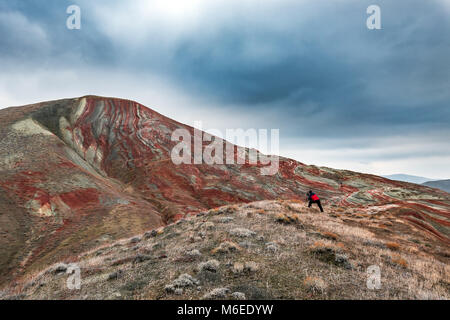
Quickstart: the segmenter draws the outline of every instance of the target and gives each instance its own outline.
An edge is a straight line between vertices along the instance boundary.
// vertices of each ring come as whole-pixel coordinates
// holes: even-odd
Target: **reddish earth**
[[[433,188],[390,180],[377,176],[308,165],[287,158],[280,158],[279,171],[274,175],[260,175],[262,163],[229,165],[187,164],[176,165],[171,161],[170,152],[177,142],[171,141],[171,133],[178,128],[188,129],[193,137],[193,128],[170,119],[136,102],[121,99],[88,96],[80,98],[60,100],[4,109],[0,113],[0,284],[59,260],[66,259],[101,242],[128,236],[169,223],[187,214],[228,204],[276,199],[303,199],[307,190],[312,189],[323,199],[325,206],[335,205],[358,208],[365,213],[384,213],[407,221],[427,235],[444,244],[450,243],[450,194]],[[232,148],[237,155],[237,146]]]

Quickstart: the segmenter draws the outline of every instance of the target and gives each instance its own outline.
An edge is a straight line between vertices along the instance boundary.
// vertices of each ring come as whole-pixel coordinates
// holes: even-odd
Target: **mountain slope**
[[[446,180],[428,181],[424,183],[422,184],[429,187],[430,187],[439,189],[450,193],[450,179]]]
[[[449,242],[450,197],[448,193],[426,187],[390,180],[376,176],[307,165],[290,159],[280,158],[279,171],[274,175],[260,175],[262,164],[249,163],[229,165],[187,164],[176,165],[171,161],[170,152],[177,142],[171,140],[172,131],[185,128],[193,135],[193,128],[167,118],[133,101],[113,98],[88,96],[79,98],[53,101],[0,110],[0,285],[45,267],[54,262],[75,257],[79,254],[102,243],[129,236],[173,222],[187,214],[228,204],[276,199],[303,199],[306,191],[312,189],[321,196],[326,207],[335,204],[347,207],[360,208],[372,207],[375,212],[386,209],[391,213],[445,243]],[[238,156],[238,147],[232,146],[233,157]]]

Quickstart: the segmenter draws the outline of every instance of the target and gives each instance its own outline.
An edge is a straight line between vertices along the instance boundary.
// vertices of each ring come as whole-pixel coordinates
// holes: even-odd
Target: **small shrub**
[[[225,254],[235,252],[242,250],[240,246],[235,243],[231,241],[225,241],[220,244],[220,245],[212,250],[211,249],[211,254],[215,255],[216,254]]]
[[[256,232],[250,230],[245,228],[236,228],[230,231],[231,236],[232,235],[240,237],[250,237],[256,235]]]
[[[334,233],[330,232],[322,232],[322,236],[328,239],[332,240],[336,240],[338,239],[338,235]]]
[[[239,274],[243,272],[244,270],[244,264],[240,262],[235,262],[232,268],[232,272],[236,274]]]
[[[280,223],[287,224],[297,223],[300,222],[300,218],[298,214],[291,214],[279,213],[275,216],[275,220]]]
[[[203,299],[222,299],[226,297],[231,291],[230,289],[226,288],[216,288],[211,291],[203,296]]]
[[[403,258],[399,256],[395,256],[391,258],[392,263],[393,263],[401,267],[406,268],[407,268],[408,264],[406,260]]]
[[[246,295],[244,293],[240,292],[235,292],[231,294],[232,297],[237,300],[244,300],[246,299]]]
[[[313,294],[322,294],[326,291],[327,287],[325,281],[320,278],[316,277],[313,277],[307,276],[303,282],[303,283],[307,291]]]
[[[256,272],[259,268],[256,262],[252,261],[248,261],[250,262],[246,262],[244,266],[244,271],[251,272]]]
[[[392,242],[388,242],[385,244],[387,248],[391,250],[396,251],[400,249],[400,245],[398,243]]]

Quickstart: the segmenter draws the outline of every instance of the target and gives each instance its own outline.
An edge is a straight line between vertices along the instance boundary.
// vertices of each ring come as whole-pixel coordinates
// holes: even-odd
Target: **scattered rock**
[[[234,220],[234,218],[232,217],[222,217],[217,221],[220,223],[228,223]]]
[[[176,290],[175,288],[174,294],[177,295],[182,295],[183,293],[183,289],[181,288],[177,288]]]
[[[265,244],[266,248],[266,250],[271,252],[274,253],[278,251],[278,245],[275,243],[273,242],[269,242]]]
[[[151,230],[144,233],[143,237],[145,238],[143,239],[147,239],[155,237],[163,233],[165,228],[161,227],[160,228]]]
[[[189,257],[196,258],[201,257],[202,255],[199,250],[195,249],[191,250],[187,251],[186,250],[185,255]]]
[[[239,300],[245,300],[246,298],[245,294],[241,292],[233,292],[231,295],[234,299]]]
[[[224,298],[229,294],[231,290],[227,288],[216,288],[211,291],[203,296],[203,299],[219,299]]]
[[[130,241],[130,243],[137,243],[141,241],[141,238],[137,237],[133,237]]]
[[[257,234],[255,232],[245,228],[235,228],[230,231],[230,234],[235,236],[242,237],[251,237]]]
[[[54,268],[53,267],[51,271],[54,275],[55,274],[65,273],[67,271],[68,265],[63,263],[61,263],[57,264]]]

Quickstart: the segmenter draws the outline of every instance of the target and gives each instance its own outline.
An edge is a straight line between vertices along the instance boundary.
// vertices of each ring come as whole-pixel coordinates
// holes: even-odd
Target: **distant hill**
[[[445,180],[429,181],[423,183],[423,185],[439,189],[450,193],[450,179]]]
[[[419,184],[422,184],[426,182],[435,181],[434,179],[424,177],[411,175],[403,174],[393,174],[391,175],[383,175],[383,177],[393,180],[407,182]]]
[[[209,259],[215,246],[232,236],[229,231],[239,229],[231,250],[242,252],[235,262],[244,261],[247,249],[265,253],[258,257],[250,256],[255,263],[269,252],[292,250],[286,244],[290,236],[293,245],[308,239],[312,246],[318,239],[309,236],[314,232],[335,232],[337,236],[323,235],[324,240],[340,242],[338,249],[354,248],[358,242],[379,245],[371,236],[384,237],[385,242],[395,241],[404,261],[414,261],[402,254],[416,255],[433,251],[433,255],[450,265],[448,247],[450,240],[450,193],[421,185],[390,180],[374,175],[307,165],[282,156],[277,163],[278,172],[274,175],[262,175],[263,162],[251,163],[246,155],[243,164],[192,164],[193,154],[187,163],[176,164],[172,159],[172,151],[180,143],[172,139],[172,132],[181,129],[189,135],[187,142],[193,142],[194,128],[168,118],[138,103],[130,100],[92,96],[59,100],[0,110],[0,300],[4,285],[13,288],[19,278],[26,279],[59,261],[76,262],[80,254],[144,232],[162,227],[170,228],[174,222],[181,221],[180,237],[166,238],[159,243],[146,243],[139,253],[136,241],[130,251],[140,257],[123,257],[130,260],[130,266],[146,261],[146,277],[136,278],[128,283],[119,283],[129,277],[119,279],[112,294],[128,295],[124,292],[147,286],[151,277],[160,289],[143,293],[139,298],[160,298],[164,283],[158,281],[165,264],[159,270],[150,265],[156,260],[168,259],[167,265],[176,266],[165,274],[171,282],[180,262],[190,263],[191,257],[180,257],[182,245],[198,251]],[[198,220],[194,227],[184,220],[197,213],[228,205],[237,205],[264,200],[271,201],[298,201],[302,214],[309,212],[303,199],[307,190],[314,190],[321,198],[326,209],[324,215],[308,215],[303,223],[286,231],[285,235],[273,229],[275,216],[266,227],[261,219],[259,227],[268,231],[261,239],[251,232],[244,232],[243,238],[255,236],[254,240],[240,239],[241,215],[247,216],[247,207],[236,210],[235,223],[231,229],[232,222]],[[298,283],[279,272],[284,266],[313,270],[314,263],[297,267],[298,255],[293,253],[290,260],[278,260],[278,252],[273,261],[259,264],[263,273],[274,265],[273,274],[259,280],[262,285],[271,278],[283,288],[287,282],[298,288]],[[358,255],[360,265],[383,264],[383,274],[394,274],[384,268],[388,261],[377,260],[381,255],[364,248],[359,252],[349,252],[348,258]],[[231,159],[241,159],[241,150],[222,141],[222,150],[211,149],[220,157],[231,155]],[[233,271],[224,269],[230,256],[218,258],[224,266],[216,276],[234,276]],[[250,212],[249,226],[267,214],[261,207],[260,213]],[[299,297],[293,290],[273,293],[276,298]],[[361,221],[364,212],[367,218],[363,224],[368,230],[357,229],[349,216]],[[109,257],[99,257],[107,273],[114,269]],[[281,213],[280,206],[290,206],[294,204],[281,202],[266,212]],[[296,237],[293,231],[306,229],[305,223],[317,225]],[[328,214],[337,220],[330,222],[330,231],[322,223]],[[205,143],[200,151],[204,155],[211,147]],[[226,242],[220,249],[226,253],[230,244]],[[213,228],[219,232],[213,238],[209,238]],[[119,249],[110,247],[119,260]],[[90,270],[90,276],[97,277],[97,271]],[[332,292],[341,291],[340,287],[331,287]],[[360,252],[369,252],[366,259]],[[248,297],[255,297],[248,288]],[[339,235],[341,229],[350,233]],[[318,250],[327,255],[328,249]],[[352,293],[349,298],[362,296]],[[291,274],[297,280],[298,272]],[[83,287],[92,281],[88,278]],[[425,264],[413,262],[412,266]],[[327,267],[322,274],[329,274]],[[409,243],[410,239],[421,241]],[[107,282],[114,285],[113,278]],[[174,245],[171,250],[168,241]]]

